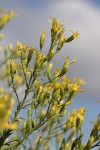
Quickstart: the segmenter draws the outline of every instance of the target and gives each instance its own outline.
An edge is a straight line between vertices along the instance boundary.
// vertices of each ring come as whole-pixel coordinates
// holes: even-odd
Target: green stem
[[[17,99],[16,99],[18,103],[20,102],[17,92],[14,85],[14,80],[13,76],[11,76],[11,80],[12,86],[13,89]]]
[[[22,69],[24,76],[26,84],[26,88],[27,87],[29,86],[27,81],[26,72],[25,73],[23,62],[21,60],[22,68]]]

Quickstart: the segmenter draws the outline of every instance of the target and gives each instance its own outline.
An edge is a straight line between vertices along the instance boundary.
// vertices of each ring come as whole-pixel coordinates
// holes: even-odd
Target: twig
[[[100,146],[100,141],[98,142],[94,145],[91,147],[91,149],[95,147]]]

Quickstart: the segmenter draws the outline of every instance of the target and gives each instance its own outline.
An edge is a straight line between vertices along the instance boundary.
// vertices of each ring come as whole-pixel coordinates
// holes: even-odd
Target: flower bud
[[[68,61],[69,58],[67,57],[62,68],[60,75],[63,76],[66,72],[67,74],[69,62]]]
[[[85,149],[91,149],[92,145],[94,141],[94,136],[90,136],[90,137],[86,146]]]
[[[61,29],[57,37],[59,39],[63,36],[64,30],[65,32],[64,28],[61,28]]]
[[[45,73],[44,71],[44,75],[46,75],[50,81],[51,79],[52,81],[51,69],[53,65],[51,62],[48,67],[47,66]]]
[[[16,73],[16,65],[14,61],[12,59],[10,62],[10,72],[13,77]]]
[[[59,40],[59,42],[57,48],[57,52],[62,48],[64,43],[65,43],[67,39],[65,37],[61,37]]]
[[[27,68],[28,66],[28,65],[31,60],[34,53],[35,48],[34,50],[33,48],[31,49],[30,49],[28,54],[27,61]]]
[[[35,117],[34,120],[32,122],[32,127],[34,127],[34,129],[37,125],[37,121]]]
[[[44,44],[45,38],[45,31],[42,31],[40,39],[40,49],[41,51]]]
[[[47,60],[49,61],[54,57],[55,53],[56,52],[52,49],[53,50],[50,50],[47,56]]]
[[[69,37],[66,41],[67,43],[70,42],[76,38],[78,38],[79,34],[78,32],[73,32],[73,35]]]
[[[17,44],[16,45],[19,50],[22,50],[23,46],[21,42],[17,42]]]
[[[27,61],[26,56],[26,52],[27,51],[23,50],[21,52],[21,62],[22,60],[25,64]]]

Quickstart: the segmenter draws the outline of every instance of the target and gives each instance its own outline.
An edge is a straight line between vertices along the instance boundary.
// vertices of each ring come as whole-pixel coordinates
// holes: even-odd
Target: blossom
[[[80,37],[79,36],[79,35],[78,31],[74,32],[70,30],[73,34],[71,34],[73,35],[69,37],[66,41],[66,42],[70,42],[76,38]]]
[[[3,11],[0,12],[0,29],[1,29],[5,26],[7,22],[9,22],[14,15],[15,15],[13,11],[14,10],[9,10],[9,12],[7,13]]]
[[[20,84],[21,84],[23,80],[21,76],[17,75],[14,76],[16,77],[14,77],[17,83]]]
[[[0,131],[1,131],[5,129],[15,129],[16,128],[16,124],[14,123],[10,124],[9,122],[8,124],[9,116],[10,118],[12,108],[14,103],[14,99],[11,98],[9,94],[5,92],[3,94],[3,92],[1,89],[0,96]]]
[[[72,88],[74,91],[78,91],[79,87],[77,84],[74,84],[72,87]]]
[[[76,32],[73,32],[73,36],[74,38],[78,38],[79,34],[77,30]]]
[[[40,39],[40,50],[41,50],[44,44],[45,38],[45,31],[42,31]]]

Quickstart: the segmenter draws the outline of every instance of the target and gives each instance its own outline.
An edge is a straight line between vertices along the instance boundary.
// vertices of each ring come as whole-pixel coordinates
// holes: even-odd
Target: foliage
[[[53,65],[52,60],[57,53],[62,49],[63,45],[73,41],[76,38],[78,38],[78,32],[72,32],[72,35],[69,37],[64,37],[65,30],[63,26],[58,19],[53,18],[52,20],[48,20],[51,22],[51,42],[49,51],[45,55],[43,52],[43,48],[45,41],[45,31],[42,31],[40,38],[40,50],[37,50],[36,48],[17,42],[15,46],[10,43],[8,47],[4,48],[4,54],[1,50],[2,59],[0,65],[1,68],[0,77],[2,85],[2,88],[0,88],[0,149],[3,150],[25,149],[34,150],[42,149],[45,150],[49,149],[70,150],[88,150],[100,145],[100,117],[98,114],[98,119],[93,124],[93,128],[87,143],[83,143],[82,139],[84,135],[82,131],[82,125],[84,118],[85,110],[87,109],[81,107],[78,111],[75,109],[68,113],[67,108],[73,103],[73,99],[77,92],[82,92],[79,86],[85,82],[81,79],[77,79],[73,82],[66,74],[70,65],[76,61],[74,60],[70,61],[68,55],[66,58],[61,69],[52,69]],[[0,10],[0,30],[5,26],[8,21],[15,15],[13,11],[9,11],[7,14],[4,10]],[[2,32],[0,35],[0,41],[2,38]],[[26,112],[27,116],[22,115]]]

